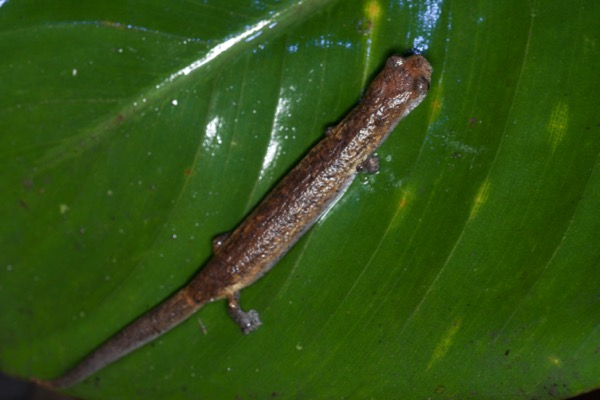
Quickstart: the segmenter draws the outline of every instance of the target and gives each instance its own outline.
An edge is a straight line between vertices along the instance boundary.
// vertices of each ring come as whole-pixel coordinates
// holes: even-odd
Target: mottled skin
[[[431,67],[423,57],[415,55],[404,59],[396,55],[389,58],[383,70],[375,77],[361,101],[338,125],[328,130],[326,135],[277,185],[252,212],[230,235],[221,236],[214,241],[214,255],[205,266],[188,284],[162,303],[130,324],[99,347],[63,376],[51,381],[37,381],[43,385],[56,388],[67,387],[79,382],[100,369],[156,338],[188,318],[206,303],[225,298],[229,301],[229,313],[247,334],[261,325],[257,313],[252,310],[246,313],[241,310],[237,300],[239,291],[263,276],[318,219],[344,191],[360,170],[372,171],[377,166],[372,154],[401,120],[424,99],[429,88]]]

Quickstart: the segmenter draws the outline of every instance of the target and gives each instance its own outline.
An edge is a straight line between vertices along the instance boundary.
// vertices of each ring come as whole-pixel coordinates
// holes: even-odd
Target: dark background
[[[49,391],[27,382],[11,378],[5,375],[0,373],[0,400],[72,400],[74,398],[61,395],[57,393]],[[600,400],[600,388],[593,391],[570,399],[572,400]]]

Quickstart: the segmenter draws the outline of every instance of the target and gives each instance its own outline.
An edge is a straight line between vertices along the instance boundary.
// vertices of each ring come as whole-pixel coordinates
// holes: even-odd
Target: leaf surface
[[[37,1],[0,1],[0,210],[2,214],[0,262],[0,369],[17,376],[48,378],[59,375],[115,332],[185,284],[211,255],[210,238],[233,228],[324,133],[357,103],[362,91],[390,54],[422,52],[433,65],[432,89],[426,101],[402,122],[379,151],[381,172],[360,177],[336,205],[269,274],[242,293],[242,305],[259,310],[265,326],[245,337],[228,318],[222,302],[211,304],[181,326],[69,390],[71,394],[90,399],[285,398],[564,398],[599,386],[600,306],[600,183],[597,79],[600,2],[511,1],[470,4],[445,1],[294,1],[80,2],[59,0],[41,8]]]

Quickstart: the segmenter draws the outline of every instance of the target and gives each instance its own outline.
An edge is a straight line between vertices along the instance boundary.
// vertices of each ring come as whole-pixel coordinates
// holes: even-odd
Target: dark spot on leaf
[[[369,19],[362,19],[358,21],[357,26],[357,32],[362,35],[366,35],[365,36],[370,34],[373,28],[373,22]]]
[[[476,123],[480,121],[476,118],[472,117],[470,118],[469,119],[469,129],[473,129]]]

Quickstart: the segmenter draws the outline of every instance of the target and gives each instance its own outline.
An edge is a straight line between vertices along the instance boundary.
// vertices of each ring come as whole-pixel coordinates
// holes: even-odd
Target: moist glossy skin
[[[277,185],[239,226],[229,236],[221,236],[214,243],[214,255],[191,281],[171,297],[136,320],[99,347],[63,376],[51,381],[36,381],[42,385],[56,388],[67,387],[79,382],[100,369],[156,338],[185,320],[205,304],[227,297],[230,314],[246,334],[261,325],[256,311],[242,312],[237,300],[239,291],[264,275],[343,193],[359,170],[372,170],[372,155],[398,123],[404,117],[424,99],[429,88],[431,67],[425,58],[415,55],[405,59],[395,55],[388,59],[384,68],[373,80],[360,103],[335,127],[329,129],[326,135]]]

